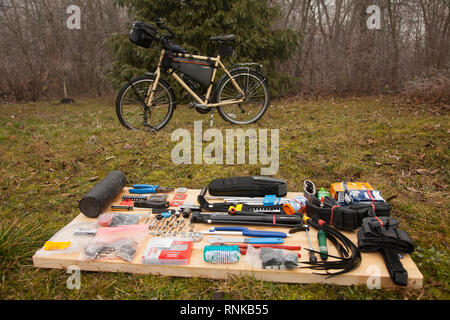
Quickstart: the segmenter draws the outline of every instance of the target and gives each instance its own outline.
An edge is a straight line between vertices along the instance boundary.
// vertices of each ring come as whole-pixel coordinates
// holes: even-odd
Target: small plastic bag
[[[292,199],[290,199],[286,202],[289,203],[291,205],[295,212],[296,213],[304,213],[306,209],[306,204],[307,200],[305,197],[301,196],[297,196]]]
[[[52,236],[41,249],[36,252],[36,256],[48,256],[58,254],[68,254],[81,251],[92,238],[88,236],[78,236],[77,231],[80,230],[84,230],[88,231],[94,235],[98,227],[97,223],[87,222],[71,222]],[[68,246],[63,245],[63,243],[69,243]]]
[[[256,268],[270,269],[275,270],[288,270],[298,268],[298,254],[288,250],[272,248],[268,247],[264,247],[257,249],[250,245],[249,245],[247,250],[246,257],[248,264]]]
[[[152,265],[185,265],[189,264],[189,262],[193,248],[193,241],[188,239],[180,238],[156,238],[158,237],[150,239],[144,252],[142,258],[142,263]]]
[[[107,227],[102,227],[98,228],[96,235],[87,245],[81,253],[79,260],[86,260],[109,259],[120,258],[131,263],[141,243],[146,237],[148,229],[148,224],[143,224],[141,225],[125,225],[113,228]]]
[[[245,256],[248,264],[253,267],[256,268],[262,268],[262,266],[260,258],[260,251],[251,245],[248,245],[246,254]]]
[[[137,215],[116,213],[118,214],[110,213],[105,213],[100,215],[97,221],[98,225],[102,226],[103,227],[117,227],[123,225],[137,225],[139,222],[139,216]]]

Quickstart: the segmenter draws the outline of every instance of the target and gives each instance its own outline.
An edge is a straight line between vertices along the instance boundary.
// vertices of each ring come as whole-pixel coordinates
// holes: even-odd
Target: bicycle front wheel
[[[120,122],[125,128],[135,130],[160,130],[169,122],[173,114],[175,106],[175,96],[169,84],[162,79],[159,80],[157,87],[154,93],[153,101],[149,102],[149,90],[155,81],[154,76],[144,75],[133,79],[122,88],[116,99],[116,112]]]
[[[244,92],[245,97],[243,102],[218,107],[219,115],[225,120],[234,124],[249,124],[258,121],[264,114],[267,110],[270,104],[270,91],[266,79],[257,71],[250,69],[239,69],[231,72],[233,79]],[[233,99],[236,100],[241,98],[241,94],[229,77],[225,76],[219,84],[216,91],[216,102]]]

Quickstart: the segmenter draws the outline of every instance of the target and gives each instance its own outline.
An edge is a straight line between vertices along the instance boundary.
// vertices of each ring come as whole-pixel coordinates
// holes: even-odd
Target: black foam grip
[[[198,195],[204,197],[206,194],[207,188],[205,185],[202,189],[200,194]]]
[[[79,203],[79,208],[83,214],[90,218],[97,218],[100,214],[112,201],[122,190],[126,183],[126,178],[125,174],[117,170],[112,171],[103,179],[90,190],[87,194],[83,196]]]

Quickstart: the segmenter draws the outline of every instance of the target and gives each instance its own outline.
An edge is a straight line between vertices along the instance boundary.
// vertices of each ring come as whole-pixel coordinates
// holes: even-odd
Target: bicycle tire
[[[235,119],[229,114],[225,111],[231,107],[227,105],[227,106],[218,107],[218,111],[220,116],[226,121],[235,124],[248,124],[256,122],[262,118],[270,105],[271,96],[270,95],[270,90],[267,81],[262,74],[253,69],[247,68],[238,68],[240,69],[235,69],[230,72],[231,75],[235,81],[240,82],[236,79],[241,76],[245,76],[252,77],[252,79],[259,81],[259,85],[261,85],[264,91],[264,101],[261,109],[255,116],[250,119],[246,121],[239,121]],[[230,78],[225,74],[220,81],[217,87],[215,97],[215,102],[219,102],[223,99],[220,97],[224,89],[227,84],[231,84]],[[243,110],[240,105],[239,103],[239,109]],[[247,88],[242,88],[245,92]],[[250,93],[246,92],[247,96]],[[233,88],[237,91],[238,93],[237,89]]]
[[[155,79],[155,75],[142,75],[134,78],[130,80],[131,84],[129,82],[122,87],[117,96],[116,101],[116,114],[121,124],[126,128],[132,130],[139,130],[146,129],[147,125],[144,125],[144,113],[143,106],[140,99],[146,100],[147,96],[146,90],[142,90],[145,92],[140,98],[136,97],[136,93],[133,88],[132,85],[136,88],[139,84],[144,82],[153,83]],[[161,122],[153,125],[149,125],[148,129],[158,131],[165,127],[168,123],[173,115],[176,105],[175,95],[172,88],[164,79],[160,78],[158,84],[167,95],[168,102],[167,103],[167,112]],[[138,128],[135,124],[130,123],[129,117],[125,115],[123,110],[124,106],[124,99],[129,91],[132,97],[134,95],[136,105],[140,107],[142,123],[142,128]],[[135,115],[136,119],[139,119],[139,115]],[[158,86],[156,91],[158,92]]]

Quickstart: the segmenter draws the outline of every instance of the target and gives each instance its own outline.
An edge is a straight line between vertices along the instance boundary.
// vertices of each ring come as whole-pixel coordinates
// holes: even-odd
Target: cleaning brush
[[[224,264],[235,263],[239,261],[240,254],[239,247],[236,245],[228,246],[213,245],[209,246],[204,246],[204,261],[206,262],[218,264]]]

